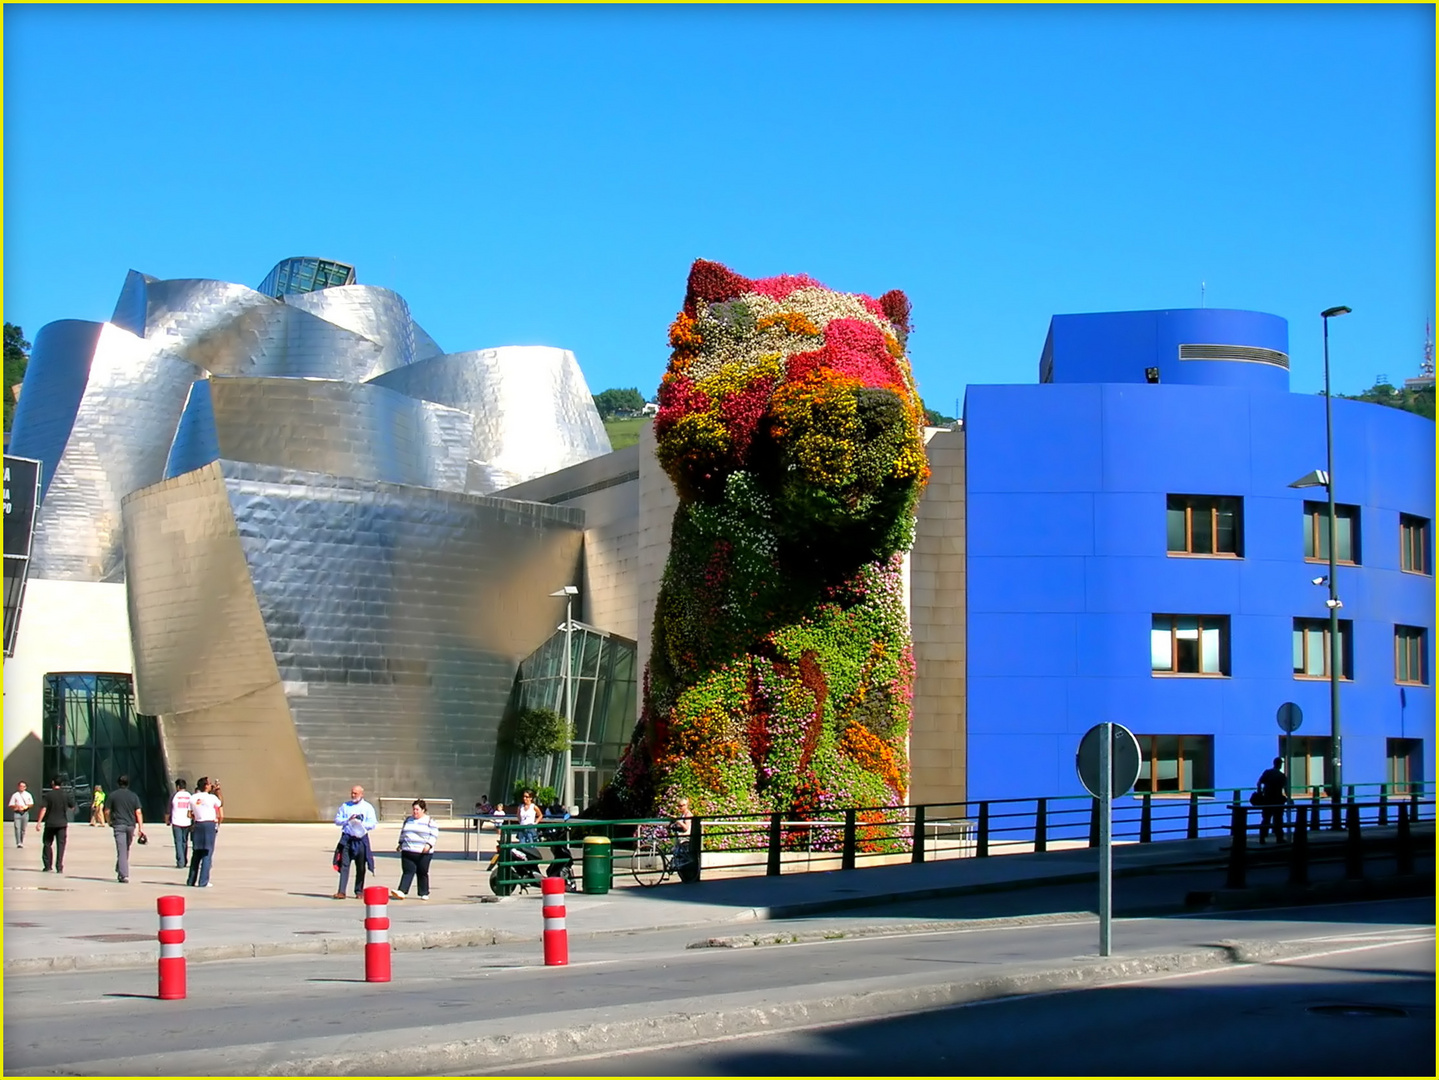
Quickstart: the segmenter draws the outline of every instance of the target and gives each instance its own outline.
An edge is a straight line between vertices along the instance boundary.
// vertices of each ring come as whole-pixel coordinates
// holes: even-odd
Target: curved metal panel
[[[13,420],[8,453],[41,461],[42,498],[49,486],[72,430],[88,380],[91,363],[103,324],[76,320],[62,320],[46,324],[36,335]]]
[[[363,381],[382,363],[383,348],[375,342],[304,311],[278,303],[268,307],[254,307],[239,312],[224,324],[215,326],[194,341],[184,341],[176,346],[186,359],[215,375],[306,377]]]
[[[132,494],[123,504],[129,613],[136,674],[137,708],[158,715],[171,772],[224,774],[226,811],[230,817],[302,820],[318,816],[303,754],[287,709],[278,670],[253,588],[220,467],[216,464]]]
[[[414,332],[408,305],[402,297],[388,289],[367,285],[345,285],[283,297],[286,305],[309,313],[375,342],[381,346],[381,353],[373,368],[360,377],[369,378],[382,372],[411,363],[414,358]]]
[[[224,328],[245,310],[257,307],[265,308],[278,306],[280,302],[243,285],[204,279],[186,279],[164,280],[147,279],[145,290],[146,310],[144,336],[151,339],[180,339],[169,343],[190,345],[203,340],[207,334]]]
[[[419,324],[412,321],[412,326],[414,341],[413,358],[412,362],[428,359],[444,355],[444,350],[434,340]]]
[[[164,475],[168,479],[202,467],[218,459],[220,455],[211,391],[211,379],[197,379],[192,385],[174,437],[166,463]]]
[[[123,549],[121,531],[121,499],[130,492],[161,479],[176,426],[197,370],[170,352],[113,325],[102,325],[74,421],[52,476],[37,521],[30,574],[42,578],[84,581],[123,581]]]
[[[458,491],[465,490],[473,423],[469,414],[369,384],[314,379],[217,377],[195,384],[166,467],[168,477],[194,469],[219,458],[364,479]]]
[[[609,452],[611,447],[587,385],[572,351],[544,346],[509,346],[450,354],[384,373],[370,381],[412,396],[466,410],[475,417],[475,436],[472,451],[471,490],[480,493],[495,491]]]
[[[155,279],[138,271],[131,269],[128,273],[110,321],[116,325],[138,336],[144,337],[148,304],[147,295],[148,287]]]
[[[136,632],[137,680],[146,707],[191,706],[174,718],[176,732],[189,725],[234,758],[226,784],[243,768],[245,785],[261,792],[278,784],[264,756],[264,740],[280,718],[296,734],[321,813],[343,798],[352,783],[363,783],[372,794],[410,796],[422,791],[470,801],[488,788],[497,735],[519,660],[546,639],[562,611],[548,594],[575,579],[583,528],[575,510],[224,461],[137,494],[125,505],[134,572],[146,574],[133,603],[154,608],[132,617],[152,620]],[[261,687],[242,700],[255,706],[242,726],[220,700],[265,680],[265,671],[245,680],[227,671],[232,656],[254,657],[254,620],[245,610],[252,595],[283,690],[283,702]],[[207,617],[222,638],[192,651],[184,635]],[[214,619],[212,605],[239,592],[234,618]],[[249,584],[237,583],[231,536],[237,535]],[[216,506],[215,476],[223,477],[228,513]],[[275,816],[262,806],[244,816]]]

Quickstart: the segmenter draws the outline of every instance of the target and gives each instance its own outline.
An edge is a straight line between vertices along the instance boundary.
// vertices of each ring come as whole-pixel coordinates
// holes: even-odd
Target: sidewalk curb
[[[332,1036],[296,1044],[272,1043],[227,1048],[224,1065],[215,1064],[213,1051],[139,1055],[104,1061],[104,1072],[116,1075],[213,1075],[226,1074],[288,1076],[445,1074],[599,1056],[621,1051],[669,1048],[699,1041],[841,1023],[866,1021],[1023,995],[1078,990],[1150,976],[1197,972],[1286,959],[1314,952],[1313,942],[1221,941],[1206,946],[1127,957],[1087,958],[1046,968],[1041,961],[1022,971],[885,989],[823,995],[807,1000],[706,1010],[693,1007],[630,1019],[594,1021],[595,1009],[575,1013],[569,1024],[561,1013],[549,1021],[554,1027],[527,1033],[491,1034],[483,1020],[463,1023],[478,1033],[473,1037],[443,1038],[444,1028],[416,1029],[416,1039],[404,1048],[345,1049],[366,1035]],[[12,1071],[12,1076],[83,1072],[88,1062],[71,1062],[65,1067]]]
[[[1435,874],[1429,873],[1314,884],[1303,886],[1273,885],[1234,890],[1216,888],[1197,903],[1177,901],[1171,911],[1231,910],[1254,906],[1323,902],[1346,899],[1404,898],[1432,893]],[[362,952],[364,939],[359,935],[300,941],[278,941],[209,946],[186,946],[186,960],[197,963],[298,955],[352,955]],[[2,971],[7,975],[151,967],[158,961],[158,948],[142,951],[5,959]],[[392,952],[520,944],[540,941],[540,932],[516,932],[487,927],[396,934],[391,937]],[[736,909],[725,922],[735,923],[779,921],[877,907],[889,900],[888,896],[834,898],[762,907]],[[1082,883],[1094,880],[1093,871],[1016,881],[939,886],[903,893],[905,902]],[[1115,877],[1135,877],[1195,868],[1193,864],[1132,867],[1116,873]],[[708,918],[645,927],[646,932],[715,928],[716,920]],[[634,928],[569,932],[572,939],[583,940],[636,932]],[[912,924],[916,929],[953,929],[975,919]],[[763,934],[711,938],[716,941],[766,938]],[[851,936],[885,931],[885,927],[851,929]],[[1054,919],[1048,913],[1035,918]]]
[[[335,1075],[390,1075],[419,1065],[432,1072],[452,1072],[596,1056],[621,1050],[670,1048],[690,1042],[826,1024],[871,1020],[1026,994],[1072,990],[1151,975],[1180,973],[1271,961],[1312,951],[1312,944],[1276,942],[1222,942],[1208,948],[1117,959],[1010,975],[989,976],[968,982],[952,982],[830,996],[772,1006],[703,1012],[681,1012],[610,1023],[593,1023],[519,1035],[483,1037],[404,1049],[331,1054],[292,1060],[257,1071],[259,1075],[292,1076]]]

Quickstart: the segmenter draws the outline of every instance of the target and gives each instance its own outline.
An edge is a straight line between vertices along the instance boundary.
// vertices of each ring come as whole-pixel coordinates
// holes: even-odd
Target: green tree
[[[637,388],[618,389],[610,388],[593,397],[602,419],[608,420],[622,414],[639,413],[643,408],[645,401]]]
[[[526,757],[540,757],[563,752],[571,745],[571,726],[565,718],[553,710],[545,708],[528,708],[516,713],[510,733],[510,741],[517,754]]]
[[[921,399],[921,404],[926,418],[926,422],[929,426],[937,427],[953,424],[956,418],[951,416],[946,415],[937,410],[929,408]]]
[[[1336,397],[1375,403],[1411,412],[1431,420],[1435,420],[1435,389],[1433,385],[1425,387],[1399,389],[1387,383],[1378,383],[1356,395],[1335,394]]]
[[[4,326],[4,399],[3,426],[5,431],[10,431],[15,402],[13,387],[22,383],[28,363],[31,343],[25,339],[22,327],[5,321]]]

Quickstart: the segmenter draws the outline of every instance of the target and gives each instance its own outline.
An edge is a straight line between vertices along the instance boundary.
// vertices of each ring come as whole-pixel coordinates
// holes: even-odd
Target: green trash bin
[[[587,894],[604,894],[611,890],[613,880],[613,858],[611,841],[605,836],[587,836],[583,841],[582,891]]]

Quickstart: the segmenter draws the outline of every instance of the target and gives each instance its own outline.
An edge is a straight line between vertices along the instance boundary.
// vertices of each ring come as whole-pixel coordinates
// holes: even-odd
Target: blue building
[[[1138,735],[1144,759],[1138,789],[1160,793],[1250,785],[1282,748],[1275,710],[1285,701],[1299,704],[1305,720],[1291,743],[1290,775],[1296,787],[1324,784],[1329,731],[1327,507],[1324,487],[1294,488],[1291,483],[1326,465],[1324,398],[1290,392],[1286,321],[1260,312],[1202,309],[1055,316],[1041,356],[1039,385],[970,386],[965,402],[968,797],[981,800],[1028,792],[1080,793],[1073,757],[1081,733],[1101,720],[1122,723]],[[1344,783],[1433,781],[1433,548],[1435,429],[1432,421],[1395,409],[1336,398],[1333,407],[1341,676],[1342,762]]]

